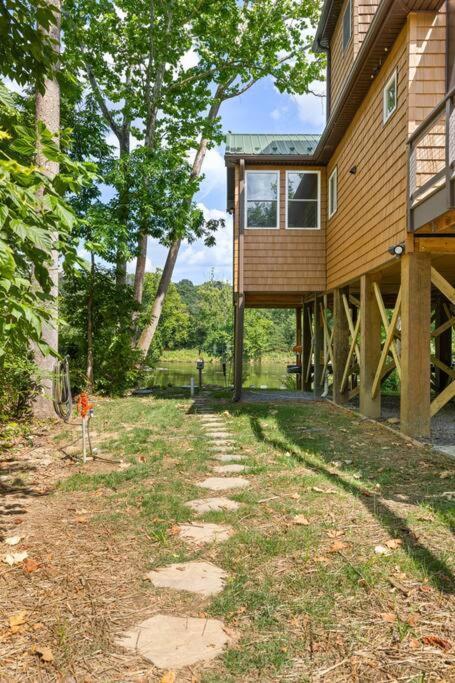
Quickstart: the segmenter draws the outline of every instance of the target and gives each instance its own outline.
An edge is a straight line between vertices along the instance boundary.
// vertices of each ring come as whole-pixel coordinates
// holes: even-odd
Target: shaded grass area
[[[137,613],[130,604],[122,616],[122,602],[115,605],[117,624],[132,625],[148,615],[138,609],[194,616],[204,614],[221,619],[237,636],[225,654],[206,667],[195,667],[182,681],[196,680],[205,683],[240,681],[311,681],[322,675],[328,681],[375,681],[379,680],[450,681],[453,654],[454,574],[453,533],[454,506],[443,493],[454,489],[454,464],[448,459],[426,450],[415,449],[377,425],[340,413],[328,404],[276,404],[232,405],[212,393],[211,406],[222,417],[249,469],[251,488],[228,495],[242,504],[237,511],[206,513],[199,520],[232,525],[235,533],[227,542],[201,547],[184,543],[176,532],[176,524],[196,519],[185,502],[211,495],[195,485],[211,473],[210,444],[189,400],[169,391],[156,396],[100,401],[95,410],[94,428],[100,455],[122,462],[97,468],[95,463],[62,480],[53,498],[55,507],[76,495],[88,511],[97,502],[87,526],[65,529],[78,543],[84,534],[106,538],[119,555],[125,547],[134,561],[126,590],[137,593]],[[211,600],[155,588],[142,579],[148,569],[191,559],[206,559],[228,571],[229,580],[223,592]],[[86,672],[86,651],[74,634],[79,592],[75,593],[69,614],[63,607],[51,629],[58,671]],[[98,627],[103,615],[103,605],[97,606],[90,652],[91,672],[97,678],[117,651],[108,632]],[[424,646],[426,636],[437,636],[453,648]],[[111,572],[108,557],[97,555],[98,571]],[[116,677],[108,673],[108,680],[130,680],[124,670]],[[304,515],[304,523],[297,524],[294,517]],[[381,545],[386,554],[374,552]]]

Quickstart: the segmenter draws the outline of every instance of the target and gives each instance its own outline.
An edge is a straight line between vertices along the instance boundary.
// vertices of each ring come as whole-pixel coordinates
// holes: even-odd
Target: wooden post
[[[341,404],[348,400],[348,392],[347,385],[343,392],[341,392],[341,387],[343,375],[349,352],[349,327],[342,299],[343,293],[349,297],[349,292],[348,288],[339,288],[334,290],[334,306],[333,310],[334,314],[334,334],[333,357],[334,366],[333,371],[333,399],[335,403]]]
[[[452,365],[452,327],[450,327],[435,338],[435,354],[437,358],[450,368]],[[435,324],[437,328],[447,322],[448,318],[444,306],[444,299],[438,298],[435,308],[436,309]],[[443,369],[436,367],[436,385],[439,392],[443,391],[447,386],[451,378],[445,373]]]
[[[374,378],[381,354],[381,317],[374,293],[373,282],[377,280],[377,276],[368,274],[361,277],[360,286],[360,404],[360,412],[364,415],[371,418],[378,418],[381,414],[381,394],[380,389],[375,398],[372,398],[372,390]]]
[[[324,364],[323,357],[324,333],[320,306],[322,299],[318,297],[315,297],[314,302],[314,375],[313,390],[315,399],[321,398],[324,388],[321,384]]]
[[[426,437],[430,435],[430,337],[431,315],[431,255],[423,253],[404,254],[401,260],[402,301],[401,314],[401,429],[405,434],[415,437]]]
[[[311,321],[311,304],[306,303],[303,307],[303,338],[302,361],[302,389],[305,391],[311,391],[311,376],[306,377],[307,369],[310,362],[312,340]]]
[[[296,314],[296,346],[302,347],[302,308],[298,306],[295,310]],[[302,387],[302,379],[303,367],[302,369],[302,373],[296,375],[296,389],[301,391]],[[302,351],[296,353],[296,364],[302,366]]]
[[[235,328],[234,333],[235,337],[234,342],[234,401],[238,401],[241,399],[243,378],[243,353],[244,331],[244,294],[238,294],[235,306]]]

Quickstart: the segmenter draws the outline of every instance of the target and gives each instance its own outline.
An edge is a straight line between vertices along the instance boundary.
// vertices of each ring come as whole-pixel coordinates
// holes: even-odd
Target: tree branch
[[[88,78],[95,98],[107,123],[120,141],[122,133],[120,128],[115,120],[113,113],[109,110],[100,87],[89,64],[86,61],[85,66]]]

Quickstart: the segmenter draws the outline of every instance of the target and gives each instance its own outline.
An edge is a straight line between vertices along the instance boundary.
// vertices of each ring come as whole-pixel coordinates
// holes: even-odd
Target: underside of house
[[[226,146],[228,208],[234,216],[235,397],[241,399],[244,310],[249,307],[296,308],[297,361],[300,366],[300,387],[318,397],[329,394],[338,405],[357,399],[362,414],[374,418],[381,416],[381,385],[395,371],[400,384],[400,422],[402,431],[410,436],[429,437],[432,418],[455,397],[455,370],[452,347],[452,330],[455,325],[455,0],[325,0],[313,48],[327,53],[327,123],[322,135],[228,135]]]

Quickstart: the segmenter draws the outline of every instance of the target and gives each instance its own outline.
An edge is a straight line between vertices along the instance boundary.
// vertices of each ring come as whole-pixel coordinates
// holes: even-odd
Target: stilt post
[[[313,316],[314,328],[314,361],[313,388],[314,396],[316,399],[321,397],[324,389],[322,385],[322,379],[324,363],[323,355],[324,337],[324,332],[322,319],[321,306],[322,299],[319,297],[315,297],[314,302],[314,312]]]
[[[375,375],[381,355],[381,317],[372,284],[378,280],[378,276],[367,274],[361,277],[360,286],[360,315],[361,319],[360,326],[360,412],[364,415],[371,418],[378,418],[381,414],[381,394],[380,389],[374,399],[372,395],[372,389]]]
[[[303,342],[302,337],[302,308],[298,306],[295,310],[296,314],[296,346],[303,348],[302,347]],[[302,360],[302,352],[298,351],[296,354],[296,364],[301,366],[302,372],[296,374],[296,389],[301,391],[302,387],[302,379],[303,375]]]
[[[234,342],[234,401],[238,401],[241,399],[243,378],[243,353],[244,331],[244,294],[238,294],[235,306],[235,328],[234,333],[235,337]]]
[[[402,302],[401,319],[401,429],[405,434],[415,437],[426,437],[430,435],[430,336],[431,314],[431,254],[417,253],[404,254],[401,261]]]
[[[307,370],[309,365],[312,352],[312,332],[311,327],[312,305],[313,304],[305,303],[303,307],[303,339],[302,362],[302,389],[305,391],[311,391],[312,382],[311,381],[311,372],[307,377]]]
[[[333,295],[334,301],[334,335],[333,358],[334,363],[333,374],[333,398],[334,402],[339,404],[344,403],[348,400],[348,390],[346,386],[343,392],[341,390],[343,375],[348,357],[350,344],[349,337],[349,325],[345,314],[343,300],[343,294],[349,297],[349,292],[348,288],[336,288]]]

